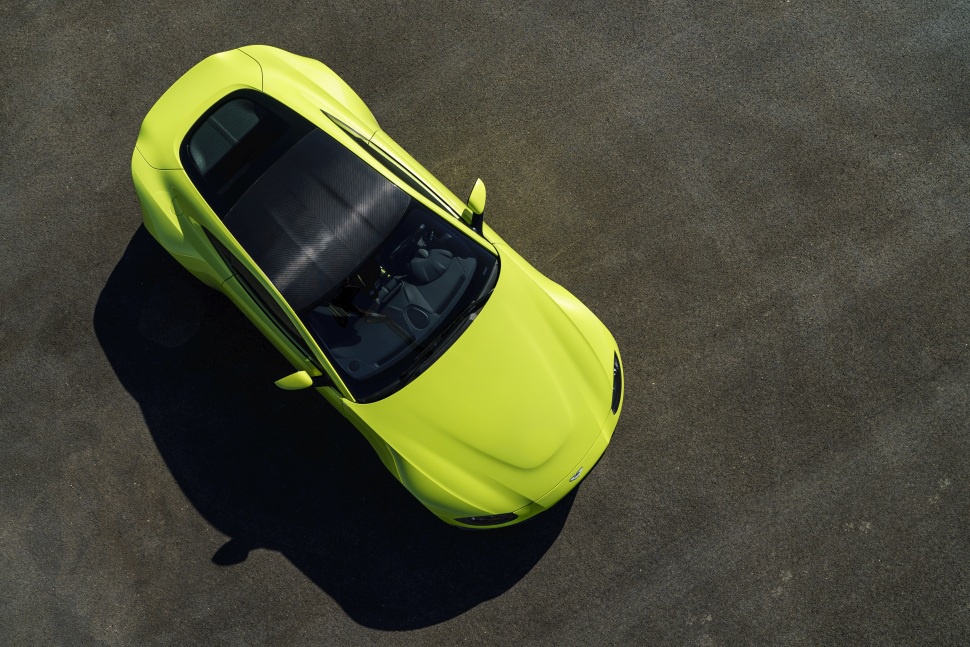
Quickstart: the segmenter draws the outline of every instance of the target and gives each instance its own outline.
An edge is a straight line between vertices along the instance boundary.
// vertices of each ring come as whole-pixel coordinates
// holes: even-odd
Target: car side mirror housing
[[[274,383],[280,388],[286,390],[299,390],[307,388],[313,385],[313,379],[305,370],[301,370],[278,380]]]
[[[483,219],[486,197],[486,189],[483,180],[479,178],[475,184],[468,200],[467,207],[463,213],[463,217],[473,230],[480,234],[482,233]]]

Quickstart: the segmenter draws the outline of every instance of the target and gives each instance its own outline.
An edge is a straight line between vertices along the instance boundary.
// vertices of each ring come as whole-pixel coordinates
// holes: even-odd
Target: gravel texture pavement
[[[938,1],[530,2],[105,2],[46,1],[0,3],[0,644],[667,645],[953,645],[970,643],[970,217],[970,4]],[[518,528],[484,533],[455,531],[435,520],[394,481],[359,435],[312,392],[284,393],[272,385],[289,367],[225,299],[192,280],[145,232],[130,178],[130,156],[141,119],[159,95],[193,64],[212,53],[252,43],[271,44],[327,62],[368,102],[384,129],[461,196],[482,176],[488,186],[487,221],[536,267],[580,297],[612,330],[625,357],[627,402],[612,445],[593,475],[562,505]]]

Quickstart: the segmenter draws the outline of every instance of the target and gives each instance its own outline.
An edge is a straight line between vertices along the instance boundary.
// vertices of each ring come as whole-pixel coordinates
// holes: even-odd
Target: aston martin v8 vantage
[[[295,372],[276,381],[284,389],[315,388],[364,435],[388,470],[430,511],[449,524],[471,528],[500,527],[520,522],[552,506],[586,477],[610,443],[623,403],[623,370],[616,341],[599,319],[568,291],[540,274],[483,221],[485,188],[480,179],[464,203],[383,132],[371,112],[354,91],[324,64],[271,47],[250,46],[210,56],[191,69],[164,93],[144,118],[132,158],[132,175],[147,231],[189,272],[226,295],[291,363]]]

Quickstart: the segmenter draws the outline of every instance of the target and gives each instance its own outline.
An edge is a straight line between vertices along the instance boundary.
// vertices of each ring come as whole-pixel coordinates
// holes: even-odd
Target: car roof
[[[331,291],[383,242],[403,217],[411,197],[325,132],[314,128],[279,157],[239,199],[222,219],[230,232],[280,292],[294,310],[298,312],[314,304]]]

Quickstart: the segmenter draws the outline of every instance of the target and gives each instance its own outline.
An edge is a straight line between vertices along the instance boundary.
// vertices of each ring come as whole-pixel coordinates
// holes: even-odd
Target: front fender
[[[593,350],[603,358],[605,370],[612,372],[612,350],[617,344],[608,329],[590,309],[580,300],[565,288],[542,274],[512,248],[503,241],[495,243],[503,259],[516,263],[533,280],[557,306],[582,335]]]
[[[132,158],[132,175],[134,187],[141,207],[144,225],[151,235],[184,267],[192,274],[211,287],[218,289],[223,280],[228,276],[228,272],[223,276],[206,261],[185,234],[182,224],[174,213],[171,188],[179,182],[182,171],[162,171],[151,167],[139,151],[135,148]]]

